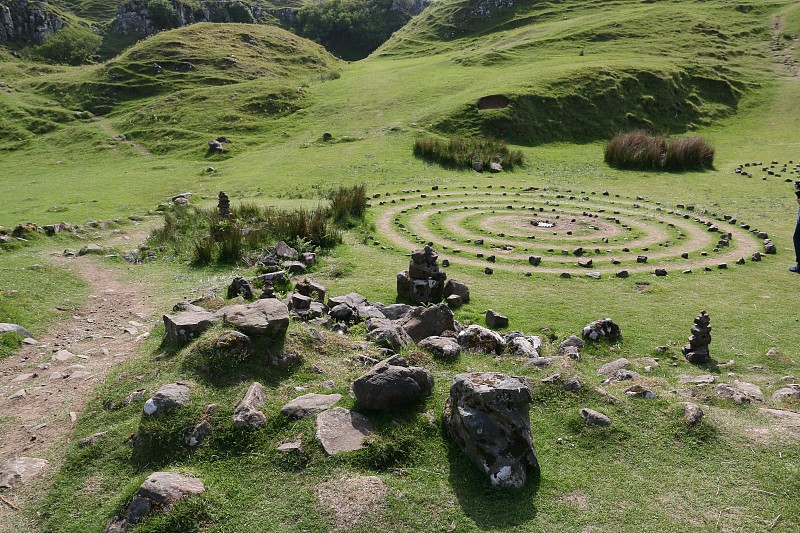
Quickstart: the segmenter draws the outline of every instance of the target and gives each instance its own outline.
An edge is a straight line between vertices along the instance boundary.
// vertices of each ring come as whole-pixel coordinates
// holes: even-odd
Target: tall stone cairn
[[[228,196],[224,192],[220,191],[218,197],[218,206],[219,215],[223,218],[230,218],[230,201]]]
[[[401,299],[419,303],[440,303],[443,298],[443,293],[446,274],[438,268],[438,255],[430,245],[412,252],[408,269],[397,274],[397,293]]]
[[[710,362],[710,356],[708,347],[711,342],[711,333],[710,318],[706,311],[702,310],[699,315],[695,318],[689,339],[689,344],[682,348],[682,352],[689,362],[695,364],[704,364]]]

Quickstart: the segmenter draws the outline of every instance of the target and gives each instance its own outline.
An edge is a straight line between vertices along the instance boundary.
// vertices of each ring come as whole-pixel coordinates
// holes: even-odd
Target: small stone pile
[[[228,196],[222,191],[220,191],[218,197],[218,208],[219,214],[221,218],[230,218],[230,201]]]
[[[438,269],[438,254],[430,245],[412,252],[408,269],[397,274],[397,294],[402,299],[418,303],[440,303],[443,298],[446,274]]]
[[[704,309],[694,320],[694,325],[691,330],[691,335],[689,338],[689,344],[682,348],[682,352],[689,362],[695,364],[704,364],[710,362],[710,356],[708,347],[711,342],[711,334],[710,317]]]

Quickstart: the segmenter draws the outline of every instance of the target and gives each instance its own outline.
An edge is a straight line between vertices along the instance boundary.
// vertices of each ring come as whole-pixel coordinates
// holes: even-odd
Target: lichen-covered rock
[[[459,333],[458,338],[458,342],[464,350],[479,351],[488,354],[492,353],[500,355],[505,347],[505,343],[502,337],[497,333],[484,327],[477,325],[471,325]]]
[[[220,334],[216,339],[213,346],[214,354],[221,357],[238,360],[243,360],[250,356],[253,352],[253,344],[251,339],[246,335],[237,331],[227,331]]]
[[[538,336],[526,336],[520,332],[514,331],[503,336],[506,346],[506,350],[510,355],[521,356],[532,358],[541,357],[542,338]]]
[[[266,416],[259,410],[265,401],[266,393],[262,385],[258,382],[254,382],[248,389],[244,397],[235,410],[233,416],[233,422],[236,427],[262,427],[266,425]]]
[[[189,403],[190,397],[190,387],[184,383],[177,382],[164,385],[157,390],[150,399],[146,401],[143,407],[143,413],[149,416],[158,415],[170,410],[183,407]]]
[[[333,455],[343,452],[359,450],[365,447],[365,439],[372,431],[372,425],[368,418],[358,413],[350,411],[345,408],[340,407],[326,410],[318,414],[316,420],[316,436],[322,445],[326,455]]]
[[[411,367],[404,358],[395,355],[374,365],[368,372],[353,382],[353,392],[359,405],[370,410],[388,410],[414,404],[432,392],[434,382],[432,374],[426,369],[419,367]]]
[[[433,337],[428,337],[419,342],[420,347],[429,351],[436,357],[446,361],[453,361],[461,354],[461,347],[454,338],[449,337],[431,336]]]
[[[584,339],[595,341],[602,339],[610,341],[616,341],[621,335],[621,331],[618,325],[610,318],[603,318],[595,321],[585,326],[582,333]]]
[[[531,476],[538,476],[540,469],[531,433],[529,411],[532,400],[529,389],[521,379],[497,373],[472,373],[457,375],[451,386],[450,395],[443,408],[443,421],[449,435],[461,450],[488,476],[494,486],[521,488]]]

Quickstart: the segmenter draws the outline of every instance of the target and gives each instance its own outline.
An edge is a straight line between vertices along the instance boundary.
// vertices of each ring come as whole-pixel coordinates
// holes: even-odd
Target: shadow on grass
[[[533,519],[537,513],[535,501],[540,482],[540,476],[531,476],[522,489],[503,489],[492,486],[487,478],[449,438],[445,429],[442,429],[442,436],[448,441],[448,458],[450,465],[449,481],[457,497],[463,512],[481,529],[500,530],[517,526]]]

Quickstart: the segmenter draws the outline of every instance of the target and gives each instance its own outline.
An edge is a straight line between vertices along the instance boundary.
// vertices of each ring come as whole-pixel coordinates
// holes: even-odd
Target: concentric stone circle
[[[592,277],[608,277],[622,273],[647,272],[660,275],[712,269],[728,269],[753,260],[753,255],[764,250],[764,235],[733,215],[716,213],[687,204],[671,205],[640,196],[635,198],[610,193],[545,187],[524,188],[487,185],[483,187],[434,187],[431,191],[413,190],[373,195],[372,208],[377,210],[378,239],[383,248],[407,253],[429,242],[449,264],[467,265],[482,269],[528,273],[555,273],[562,276],[585,275]]]

